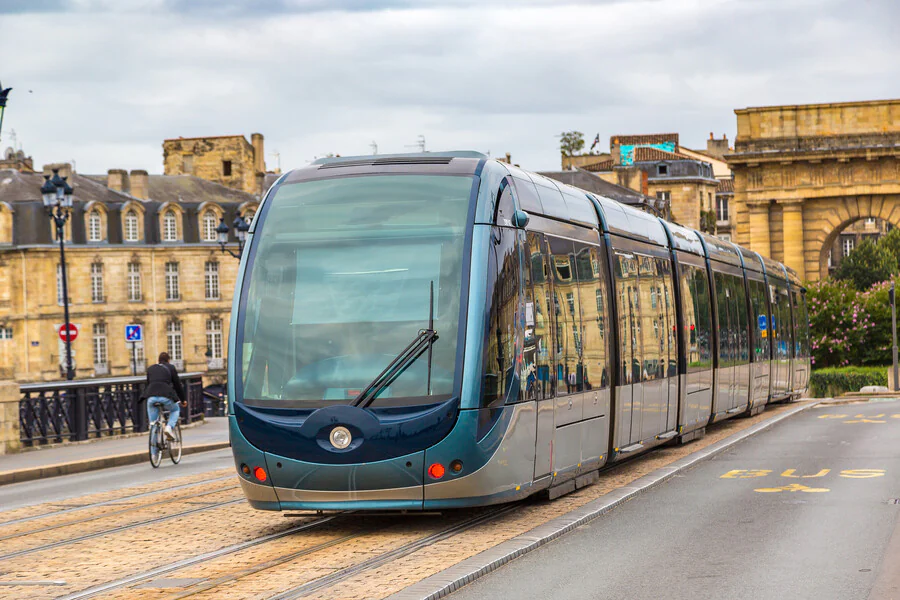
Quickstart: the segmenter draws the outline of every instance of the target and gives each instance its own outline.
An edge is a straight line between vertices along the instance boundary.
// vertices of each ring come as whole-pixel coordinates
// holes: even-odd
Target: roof
[[[162,140],[165,142],[175,141],[190,140],[218,139],[242,138],[245,142],[247,138],[242,134],[234,134],[232,135],[222,135],[206,136],[184,137],[169,138]]]
[[[611,137],[610,146],[617,144],[622,145],[637,145],[660,144],[670,142],[678,146],[679,138],[679,133],[664,133],[660,134],[628,135],[616,135]]]
[[[634,149],[633,162],[657,161],[678,160],[697,160],[699,159],[675,152],[670,152],[651,147],[638,147]]]
[[[42,202],[40,188],[44,182],[43,174],[39,172],[33,173],[24,173],[11,169],[0,169],[0,200],[12,203],[23,202]],[[95,201],[106,203],[122,203],[130,200],[131,196],[106,188],[104,175],[102,184],[92,178],[74,173],[66,180],[74,189],[73,194],[74,198],[85,203]]]
[[[722,193],[734,193],[734,181],[731,177],[726,179],[718,179],[718,186],[716,192],[717,194]]]
[[[726,161],[710,154],[704,150],[694,150],[682,147],[678,147],[677,151],[682,154],[710,163],[713,168],[713,173],[716,178],[731,178],[731,170]]]
[[[884,99],[880,100],[854,101],[810,104],[786,105],[777,105],[750,107],[733,110],[737,114],[744,114],[752,112],[761,112],[774,110],[791,109],[818,109],[838,107],[842,108],[849,107],[900,104],[900,99]]]
[[[189,175],[149,175],[149,200],[161,202],[201,202],[211,201],[219,203],[240,203],[256,200],[256,196],[230,188],[221,184]],[[79,177],[106,189],[106,175],[88,175]],[[129,194],[112,192],[120,196],[119,202],[134,198]],[[82,199],[77,188],[75,194],[77,198]]]
[[[656,198],[650,198],[634,190],[608,182],[592,174],[585,169],[578,169],[569,171],[541,172],[537,173],[555,180],[614,200],[624,204],[637,205],[654,202]]]
[[[611,159],[596,163],[588,164],[581,167],[581,169],[592,172],[611,171],[616,164],[614,160]]]

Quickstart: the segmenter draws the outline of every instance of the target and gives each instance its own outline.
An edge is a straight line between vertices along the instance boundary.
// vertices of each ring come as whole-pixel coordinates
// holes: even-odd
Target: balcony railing
[[[225,368],[224,363],[224,358],[211,358],[207,360],[208,370],[220,370]]]
[[[20,386],[22,396],[20,400],[20,438],[23,445],[33,446],[56,442],[87,440],[104,436],[147,431],[146,401],[140,399],[146,382],[145,377],[120,377],[50,383],[26,384]],[[198,419],[206,413],[201,372],[180,375],[189,407],[181,410],[181,421],[186,424]]]
[[[95,376],[108,375],[109,373],[109,367],[108,363],[94,363],[93,368]]]

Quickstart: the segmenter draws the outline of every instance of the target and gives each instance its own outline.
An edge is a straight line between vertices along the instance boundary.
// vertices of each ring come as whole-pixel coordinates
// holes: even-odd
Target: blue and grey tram
[[[267,510],[437,510],[504,503],[542,492],[553,498],[596,481],[603,468],[662,444],[702,437],[710,422],[763,411],[767,403],[795,399],[807,388],[810,366],[806,294],[794,271],[735,244],[660,219],[653,215],[469,151],[326,159],[284,174],[268,192],[250,229],[237,280],[229,344],[229,426],[234,458],[242,488],[252,507]]]

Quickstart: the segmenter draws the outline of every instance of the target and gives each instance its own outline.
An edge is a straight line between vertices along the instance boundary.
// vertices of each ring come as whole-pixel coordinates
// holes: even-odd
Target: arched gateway
[[[837,235],[849,224],[860,219],[875,218],[900,227],[900,100],[736,109],[738,129],[734,153],[726,157],[734,173],[735,197],[736,241],[795,269],[802,280],[816,280],[827,275],[827,254]]]

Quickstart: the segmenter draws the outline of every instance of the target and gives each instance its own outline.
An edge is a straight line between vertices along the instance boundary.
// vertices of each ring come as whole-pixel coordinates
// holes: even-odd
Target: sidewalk
[[[100,439],[34,450],[27,450],[14,454],[0,456],[0,485],[81,472],[148,461],[148,434],[114,439]],[[183,430],[183,455],[229,447],[228,434],[228,422],[226,417],[210,417],[203,423]]]

